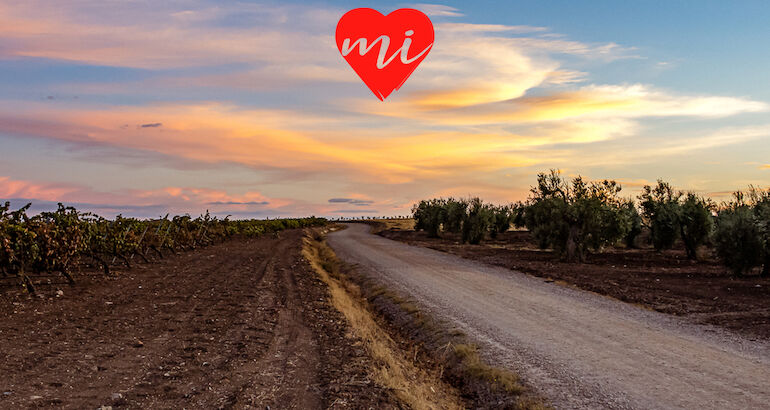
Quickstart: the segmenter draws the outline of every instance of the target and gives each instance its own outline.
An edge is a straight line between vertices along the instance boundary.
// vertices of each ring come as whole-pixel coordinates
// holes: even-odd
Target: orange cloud
[[[770,169],[770,164],[765,164],[758,167],[761,169]]]
[[[482,172],[494,169],[531,165],[535,161],[530,157],[509,152],[519,145],[512,137],[493,134],[478,134],[472,137],[463,132],[435,132],[412,135],[402,132],[379,138],[361,138],[356,130],[343,127],[325,136],[311,137],[319,132],[292,130],[303,127],[303,121],[323,123],[323,119],[314,120],[305,114],[274,110],[243,110],[220,104],[199,104],[195,105],[162,105],[151,107],[123,107],[101,110],[52,110],[37,105],[28,114],[2,118],[0,130],[10,134],[34,135],[83,143],[96,143],[159,153],[209,163],[235,163],[260,169],[274,169],[327,172],[336,169],[359,180],[389,183],[402,183],[421,178],[438,178],[465,172]],[[156,127],[139,127],[150,122]],[[41,122],[38,117],[48,119]]]
[[[717,118],[744,113],[767,112],[770,108],[767,103],[731,97],[683,96],[670,95],[643,85],[627,86],[588,86],[577,90],[561,92],[543,96],[526,96],[489,104],[478,104],[484,91],[474,89],[462,90],[412,93],[405,98],[386,106],[373,104],[367,101],[350,102],[361,112],[388,116],[413,118],[443,125],[478,125],[508,123],[540,123],[581,119],[585,120],[630,119],[649,117],[670,117],[675,116]]]

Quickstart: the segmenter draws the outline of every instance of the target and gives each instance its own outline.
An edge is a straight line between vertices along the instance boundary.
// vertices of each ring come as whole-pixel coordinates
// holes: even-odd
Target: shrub
[[[465,218],[468,206],[468,202],[464,200],[456,200],[451,198],[446,201],[445,208],[443,228],[448,232],[455,233],[460,233],[462,230],[462,225]]]
[[[697,259],[697,248],[704,244],[708,238],[712,230],[713,224],[713,218],[711,212],[713,205],[706,200],[692,193],[688,193],[680,205],[679,226],[680,224],[680,234],[685,246],[688,259]]]
[[[493,213],[489,206],[484,204],[479,197],[471,199],[468,203],[468,209],[462,225],[462,241],[474,244],[478,244],[483,240],[484,236],[489,228]]]
[[[532,188],[528,206],[524,212],[524,222],[542,248],[551,247],[569,261],[584,260],[588,249],[596,250],[606,245],[614,243],[628,233],[629,225],[620,208],[622,202],[617,196],[622,187],[614,181],[605,180],[600,182],[586,183],[580,175],[569,183],[561,177],[559,171],[551,170],[550,174],[542,173],[538,175],[538,185]]]
[[[492,216],[491,220],[490,235],[492,238],[496,238],[498,234],[506,232],[510,227],[513,217],[512,207],[508,206],[495,206],[491,208]]]
[[[439,237],[442,223],[445,219],[445,208],[446,200],[440,199],[432,199],[430,200],[423,200],[412,208],[412,210],[415,221],[415,230],[423,230],[427,232],[429,237]]]
[[[656,187],[644,186],[643,191],[639,198],[643,216],[647,225],[651,231],[651,236],[653,244],[656,250],[668,249],[672,248],[680,233],[680,207],[679,200],[682,195],[681,191],[675,193],[671,185],[659,179]]]
[[[762,263],[763,245],[759,226],[756,222],[755,214],[751,207],[739,202],[719,212],[716,222],[715,243],[717,254],[734,273],[742,275]]]
[[[628,229],[624,238],[623,238],[627,248],[636,248],[636,239],[642,231],[642,219],[633,200],[629,199],[621,203],[619,210],[625,220]]]
[[[763,265],[762,276],[770,276],[770,189],[764,191],[751,187],[749,191],[749,196],[753,207],[755,218],[755,223],[757,224],[763,248]]]
[[[527,208],[526,204],[520,201],[518,201],[511,205],[511,212],[512,216],[511,221],[514,226],[518,228],[522,228],[526,226],[525,216],[525,212]]]

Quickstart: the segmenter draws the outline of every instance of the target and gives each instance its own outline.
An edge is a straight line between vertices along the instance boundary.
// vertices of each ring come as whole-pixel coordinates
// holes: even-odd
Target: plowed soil
[[[357,339],[351,335],[343,316],[328,303],[328,290],[301,257],[301,231],[285,231],[278,235],[256,239],[239,239],[164,259],[160,263],[140,265],[113,278],[82,279],[74,286],[44,290],[43,298],[5,292],[0,298],[0,408],[56,407],[73,408],[96,408],[103,406],[140,408],[398,408],[389,394],[368,379],[368,357]]]
[[[428,238],[425,233],[407,229],[386,229],[378,233],[384,237],[414,245],[434,249],[489,264],[568,284],[627,302],[641,305],[662,312],[686,317],[694,322],[715,325],[729,329],[753,339],[770,340],[770,279],[756,276],[735,277],[712,255],[705,253],[700,261],[688,260],[683,249],[658,252],[651,249],[608,249],[603,252],[590,255],[585,263],[564,263],[551,252],[538,249],[530,234],[524,231],[511,231],[477,245],[461,244],[458,235],[446,234],[441,238]]]

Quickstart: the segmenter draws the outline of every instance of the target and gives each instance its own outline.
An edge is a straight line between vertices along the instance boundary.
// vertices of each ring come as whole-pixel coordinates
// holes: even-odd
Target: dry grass
[[[404,219],[374,219],[365,222],[372,226],[372,232],[375,233],[386,230],[391,229],[410,230],[414,230],[415,220],[411,218]]]
[[[355,334],[360,338],[373,361],[372,376],[376,382],[392,390],[397,398],[413,409],[459,409],[464,407],[457,391],[442,381],[440,377],[416,366],[410,357],[414,356],[398,348],[397,344],[389,337],[386,331],[379,326],[370,312],[360,301],[360,291],[345,285],[339,279],[339,263],[331,250],[322,240],[322,233],[310,232],[303,242],[303,254],[320,277],[328,286],[330,290],[332,303],[346,318]]]
[[[415,220],[411,218],[405,219],[385,219],[377,220],[385,225],[385,229],[394,229],[409,230],[413,230],[415,225]]]
[[[506,391],[510,393],[517,394],[523,393],[523,387],[519,384],[518,379],[514,374],[497,368],[492,367],[484,363],[479,356],[477,346],[468,344],[460,344],[454,346],[454,351],[460,361],[469,375],[480,380],[484,380],[494,386],[498,386]]]

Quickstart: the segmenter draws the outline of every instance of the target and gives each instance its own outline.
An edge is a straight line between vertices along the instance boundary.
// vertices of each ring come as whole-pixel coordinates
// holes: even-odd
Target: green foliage
[[[550,247],[570,261],[584,260],[588,249],[595,250],[614,243],[626,236],[630,228],[629,220],[621,210],[623,201],[618,197],[621,186],[614,181],[606,180],[599,182],[586,183],[580,175],[569,182],[561,177],[558,171],[552,169],[549,174],[539,173],[537,186],[532,188],[528,206],[524,212],[524,222],[542,248]]]
[[[231,221],[227,218],[220,220],[207,214],[194,218],[188,215],[152,220],[142,220],[117,216],[113,221],[88,213],[80,213],[76,209],[60,204],[55,212],[45,212],[31,217],[27,215],[29,204],[14,212],[9,212],[10,205],[7,201],[0,209],[0,271],[19,277],[23,285],[30,291],[35,291],[27,275],[28,272],[60,272],[71,284],[73,280],[69,273],[71,266],[80,258],[89,258],[98,262],[106,274],[110,273],[109,266],[117,259],[129,267],[132,256],[138,255],[148,261],[146,254],[150,249],[162,258],[162,250],[178,251],[208,245],[236,234],[248,236],[257,236],[264,233],[325,224],[326,219],[313,217],[296,219]]]
[[[709,244],[714,246],[719,257],[736,273],[742,274],[763,265],[762,274],[770,276],[770,190],[763,191],[752,187],[745,193],[736,193],[736,201],[722,206],[715,218],[714,213],[717,208],[712,201],[694,194],[675,191],[669,183],[659,180],[655,186],[644,186],[637,205],[634,200],[619,198],[621,186],[612,180],[588,182],[579,176],[570,180],[563,178],[559,171],[552,170],[548,173],[540,173],[527,201],[514,203],[507,206],[494,206],[483,203],[481,199],[433,199],[420,201],[412,210],[416,223],[416,229],[428,231],[429,236],[438,237],[442,232],[461,233],[462,241],[474,244],[480,243],[488,233],[492,238],[514,226],[527,228],[542,249],[551,248],[565,259],[571,261],[584,261],[588,251],[596,250],[613,245],[622,240],[629,249],[635,247],[637,238],[645,226],[649,229],[652,243],[657,250],[670,249],[680,237],[689,258],[696,259],[700,247]]]
[[[492,238],[496,238],[498,234],[506,232],[509,229],[514,218],[513,208],[510,206],[492,206],[491,208],[492,215],[491,220],[490,235]]]
[[[758,266],[763,265],[762,276],[770,276],[770,190],[764,191],[751,187],[747,193],[739,192],[734,193],[734,200],[722,206],[717,217],[714,238],[717,253],[726,265],[738,275],[746,273]]]
[[[636,248],[636,239],[642,231],[642,218],[638,211],[638,210],[634,201],[629,199],[622,202],[619,209],[622,218],[624,218],[628,230],[624,238],[623,238],[627,248]]]
[[[32,205],[28,204],[17,211],[12,212],[8,212],[9,204],[7,201],[2,208],[0,223],[0,242],[2,246],[0,249],[0,260],[3,264],[4,269],[22,276],[26,273],[26,271],[38,262],[40,257],[40,250],[36,240],[37,236],[35,232],[29,227],[29,219],[26,214],[27,209]]]
[[[668,249],[672,248],[679,236],[680,232],[680,206],[679,201],[682,195],[682,192],[675,192],[670,184],[659,179],[657,185],[653,188],[648,185],[643,187],[643,193],[639,196],[640,204],[645,222],[650,229],[652,242],[656,250]]]
[[[734,273],[741,275],[762,263],[763,249],[761,234],[754,212],[750,206],[740,203],[736,203],[719,212],[716,222],[716,228],[714,237],[717,254]]]
[[[415,227],[416,230],[423,230],[427,232],[429,237],[440,237],[441,227],[446,218],[446,208],[447,201],[443,199],[433,199],[429,200],[423,200],[412,208],[413,218],[416,220]]]
[[[706,242],[713,228],[713,220],[712,213],[713,205],[707,200],[692,193],[688,193],[680,205],[680,214],[679,218],[680,228],[680,234],[684,244],[688,258],[693,259],[697,259],[697,249]]]
[[[479,244],[483,239],[490,226],[493,216],[493,212],[489,205],[484,204],[480,198],[476,197],[471,199],[468,204],[468,210],[463,221],[462,228],[462,239],[463,243]]]
[[[751,191],[753,197],[754,207],[755,221],[758,227],[763,247],[763,253],[764,257],[763,264],[762,276],[770,276],[770,190],[762,191],[752,188]]]
[[[525,213],[527,206],[524,202],[518,201],[510,206],[512,216],[511,221],[514,226],[518,228],[523,228],[526,226]]]
[[[445,231],[453,233],[460,233],[462,230],[462,225],[468,209],[468,201],[460,199],[459,201],[452,198],[449,198],[444,205],[445,210],[444,212],[443,227]]]

